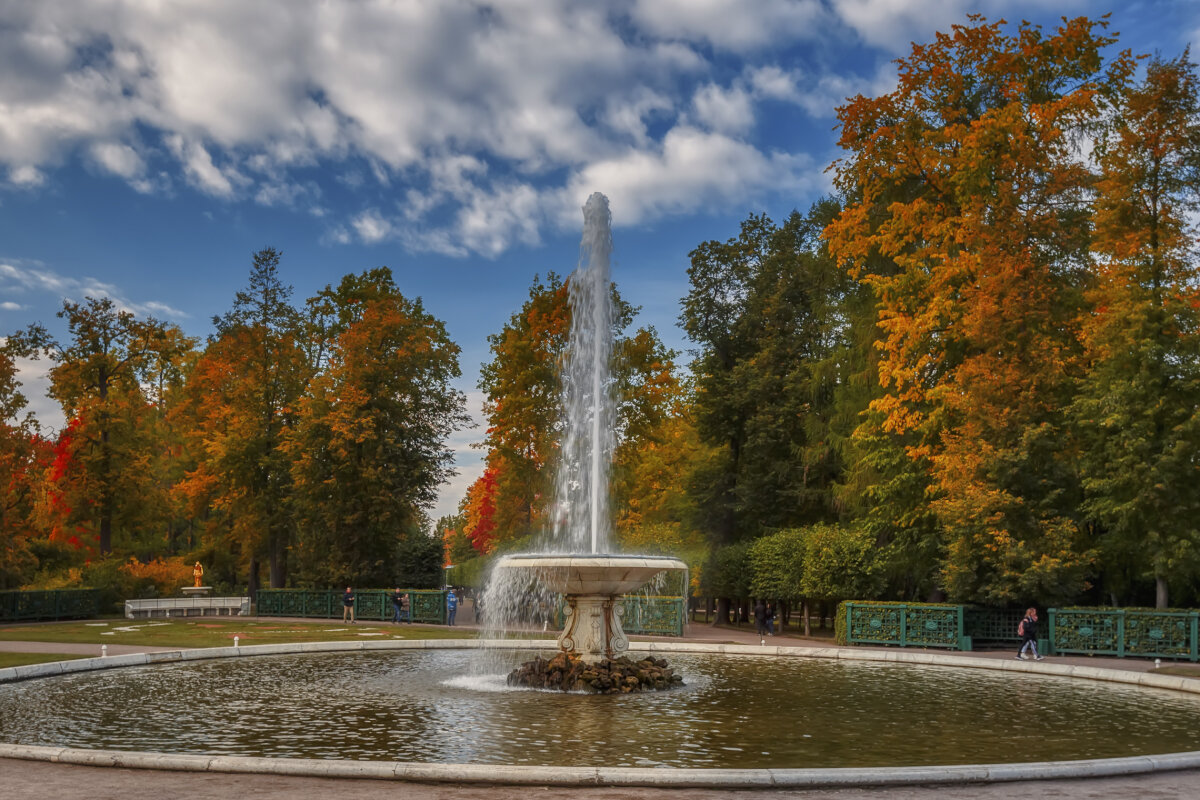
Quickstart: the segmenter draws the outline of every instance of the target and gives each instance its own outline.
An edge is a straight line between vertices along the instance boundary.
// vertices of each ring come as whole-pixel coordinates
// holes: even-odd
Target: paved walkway
[[[792,790],[722,790],[574,787],[522,787],[397,783],[389,781],[195,773],[165,773],[153,771],[89,767],[0,759],[0,797],[51,797],[66,800],[157,800],[166,794],[197,800],[219,800],[239,796],[269,800],[302,800],[340,796],[364,800],[394,800],[398,795],[408,800],[529,800],[530,794],[545,800],[692,800],[779,798],[850,800],[958,800],[997,800],[1017,795],[1060,800],[1092,800],[1137,797],[1141,800],[1180,800],[1200,797],[1200,770],[1114,778],[950,786]],[[759,644],[759,638],[751,628],[714,627],[704,623],[692,623],[685,632],[685,640],[710,643]],[[68,644],[0,641],[0,650],[14,652],[39,652],[99,655],[99,644]],[[1146,671],[1155,668],[1152,660],[1070,657],[1050,661],[1116,669]],[[828,647],[832,640],[783,634],[766,639],[773,646]],[[110,644],[108,652],[112,655],[178,649]],[[974,652],[975,657],[1012,659],[1011,650]],[[271,618],[260,620],[310,622],[312,619]],[[473,630],[469,617],[462,628]],[[636,641],[658,637],[631,637]]]

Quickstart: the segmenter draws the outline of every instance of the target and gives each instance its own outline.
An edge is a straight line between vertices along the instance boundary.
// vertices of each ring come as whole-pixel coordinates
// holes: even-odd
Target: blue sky
[[[687,253],[704,239],[732,237],[748,213],[766,212],[777,219],[807,206],[829,188],[828,164],[836,157],[835,108],[847,95],[884,93],[894,87],[894,58],[973,13],[1052,25],[1061,17],[1108,13],[1124,47],[1173,57],[1200,37],[1200,3],[1184,0],[1131,3],[1022,0],[518,0],[491,4],[461,0],[332,2],[293,0],[99,0],[44,3],[0,0],[0,336],[37,320],[62,333],[55,315],[64,298],[108,295],[130,310],[167,319],[200,338],[246,282],[252,252],[269,245],[283,251],[282,272],[299,302],[349,272],[389,265],[405,295],[420,296],[462,347],[463,389],[479,415],[478,369],[488,357],[487,340],[523,302],[534,274],[569,273],[577,260],[583,201],[593,190],[608,194],[614,215],[614,276],[624,295],[674,348],[688,347],[675,323],[686,282]],[[461,469],[431,514],[451,513],[479,468],[478,429],[452,440]],[[53,429],[62,419],[44,393],[44,362],[21,366],[32,409]]]

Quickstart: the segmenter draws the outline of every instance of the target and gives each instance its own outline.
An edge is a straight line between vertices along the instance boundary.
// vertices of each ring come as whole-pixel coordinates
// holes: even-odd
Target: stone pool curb
[[[505,785],[578,786],[633,786],[671,788],[761,789],[922,785],[1109,777],[1200,768],[1200,752],[1056,762],[880,768],[789,769],[597,768],[361,761],[220,756],[96,750],[0,743],[0,757],[85,766],[219,773],[250,773],[303,777],[347,778]],[[1200,681],[1188,678],[1066,664],[1004,660],[926,652],[868,650],[834,647],[813,648],[658,641],[634,643],[634,652],[687,653],[836,659],[975,668],[1114,682],[1200,694]],[[554,641],[456,640],[390,640],[376,641],[275,644],[152,652],[55,662],[0,669],[0,683],[113,668],[227,658],[323,652],[503,648],[554,650]]]

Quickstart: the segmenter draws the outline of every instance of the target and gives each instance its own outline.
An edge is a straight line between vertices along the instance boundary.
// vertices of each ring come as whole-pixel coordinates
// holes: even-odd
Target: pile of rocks
[[[663,690],[683,685],[682,676],[675,674],[664,659],[646,658],[636,662],[625,656],[614,660],[605,659],[590,665],[570,654],[560,653],[549,660],[539,657],[522,665],[508,675],[507,685],[589,693],[611,694]]]

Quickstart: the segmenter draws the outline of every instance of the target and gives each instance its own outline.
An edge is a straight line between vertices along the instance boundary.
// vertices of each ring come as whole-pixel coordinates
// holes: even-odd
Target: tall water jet
[[[615,444],[615,402],[612,387],[613,318],[610,267],[612,249],[611,218],[607,197],[598,192],[592,194],[583,207],[584,227],[578,267],[569,279],[569,296],[572,315],[569,345],[562,374],[565,428],[556,485],[555,540],[565,552],[607,552],[611,550],[608,494],[610,465]]]
[[[548,606],[545,592],[565,596],[564,623],[558,642],[566,663],[591,665],[620,657],[630,646],[620,621],[624,610],[622,595],[638,590],[666,570],[686,570],[686,564],[672,557],[613,555],[609,509],[609,474],[616,442],[616,401],[612,371],[614,323],[610,269],[612,248],[611,217],[606,196],[594,192],[584,206],[584,230],[578,267],[569,278],[571,325],[568,348],[561,372],[564,430],[557,468],[552,540],[544,553],[513,555],[498,559],[485,600],[491,637],[512,619],[522,616],[529,621],[529,604]],[[571,674],[583,674],[575,665]]]

